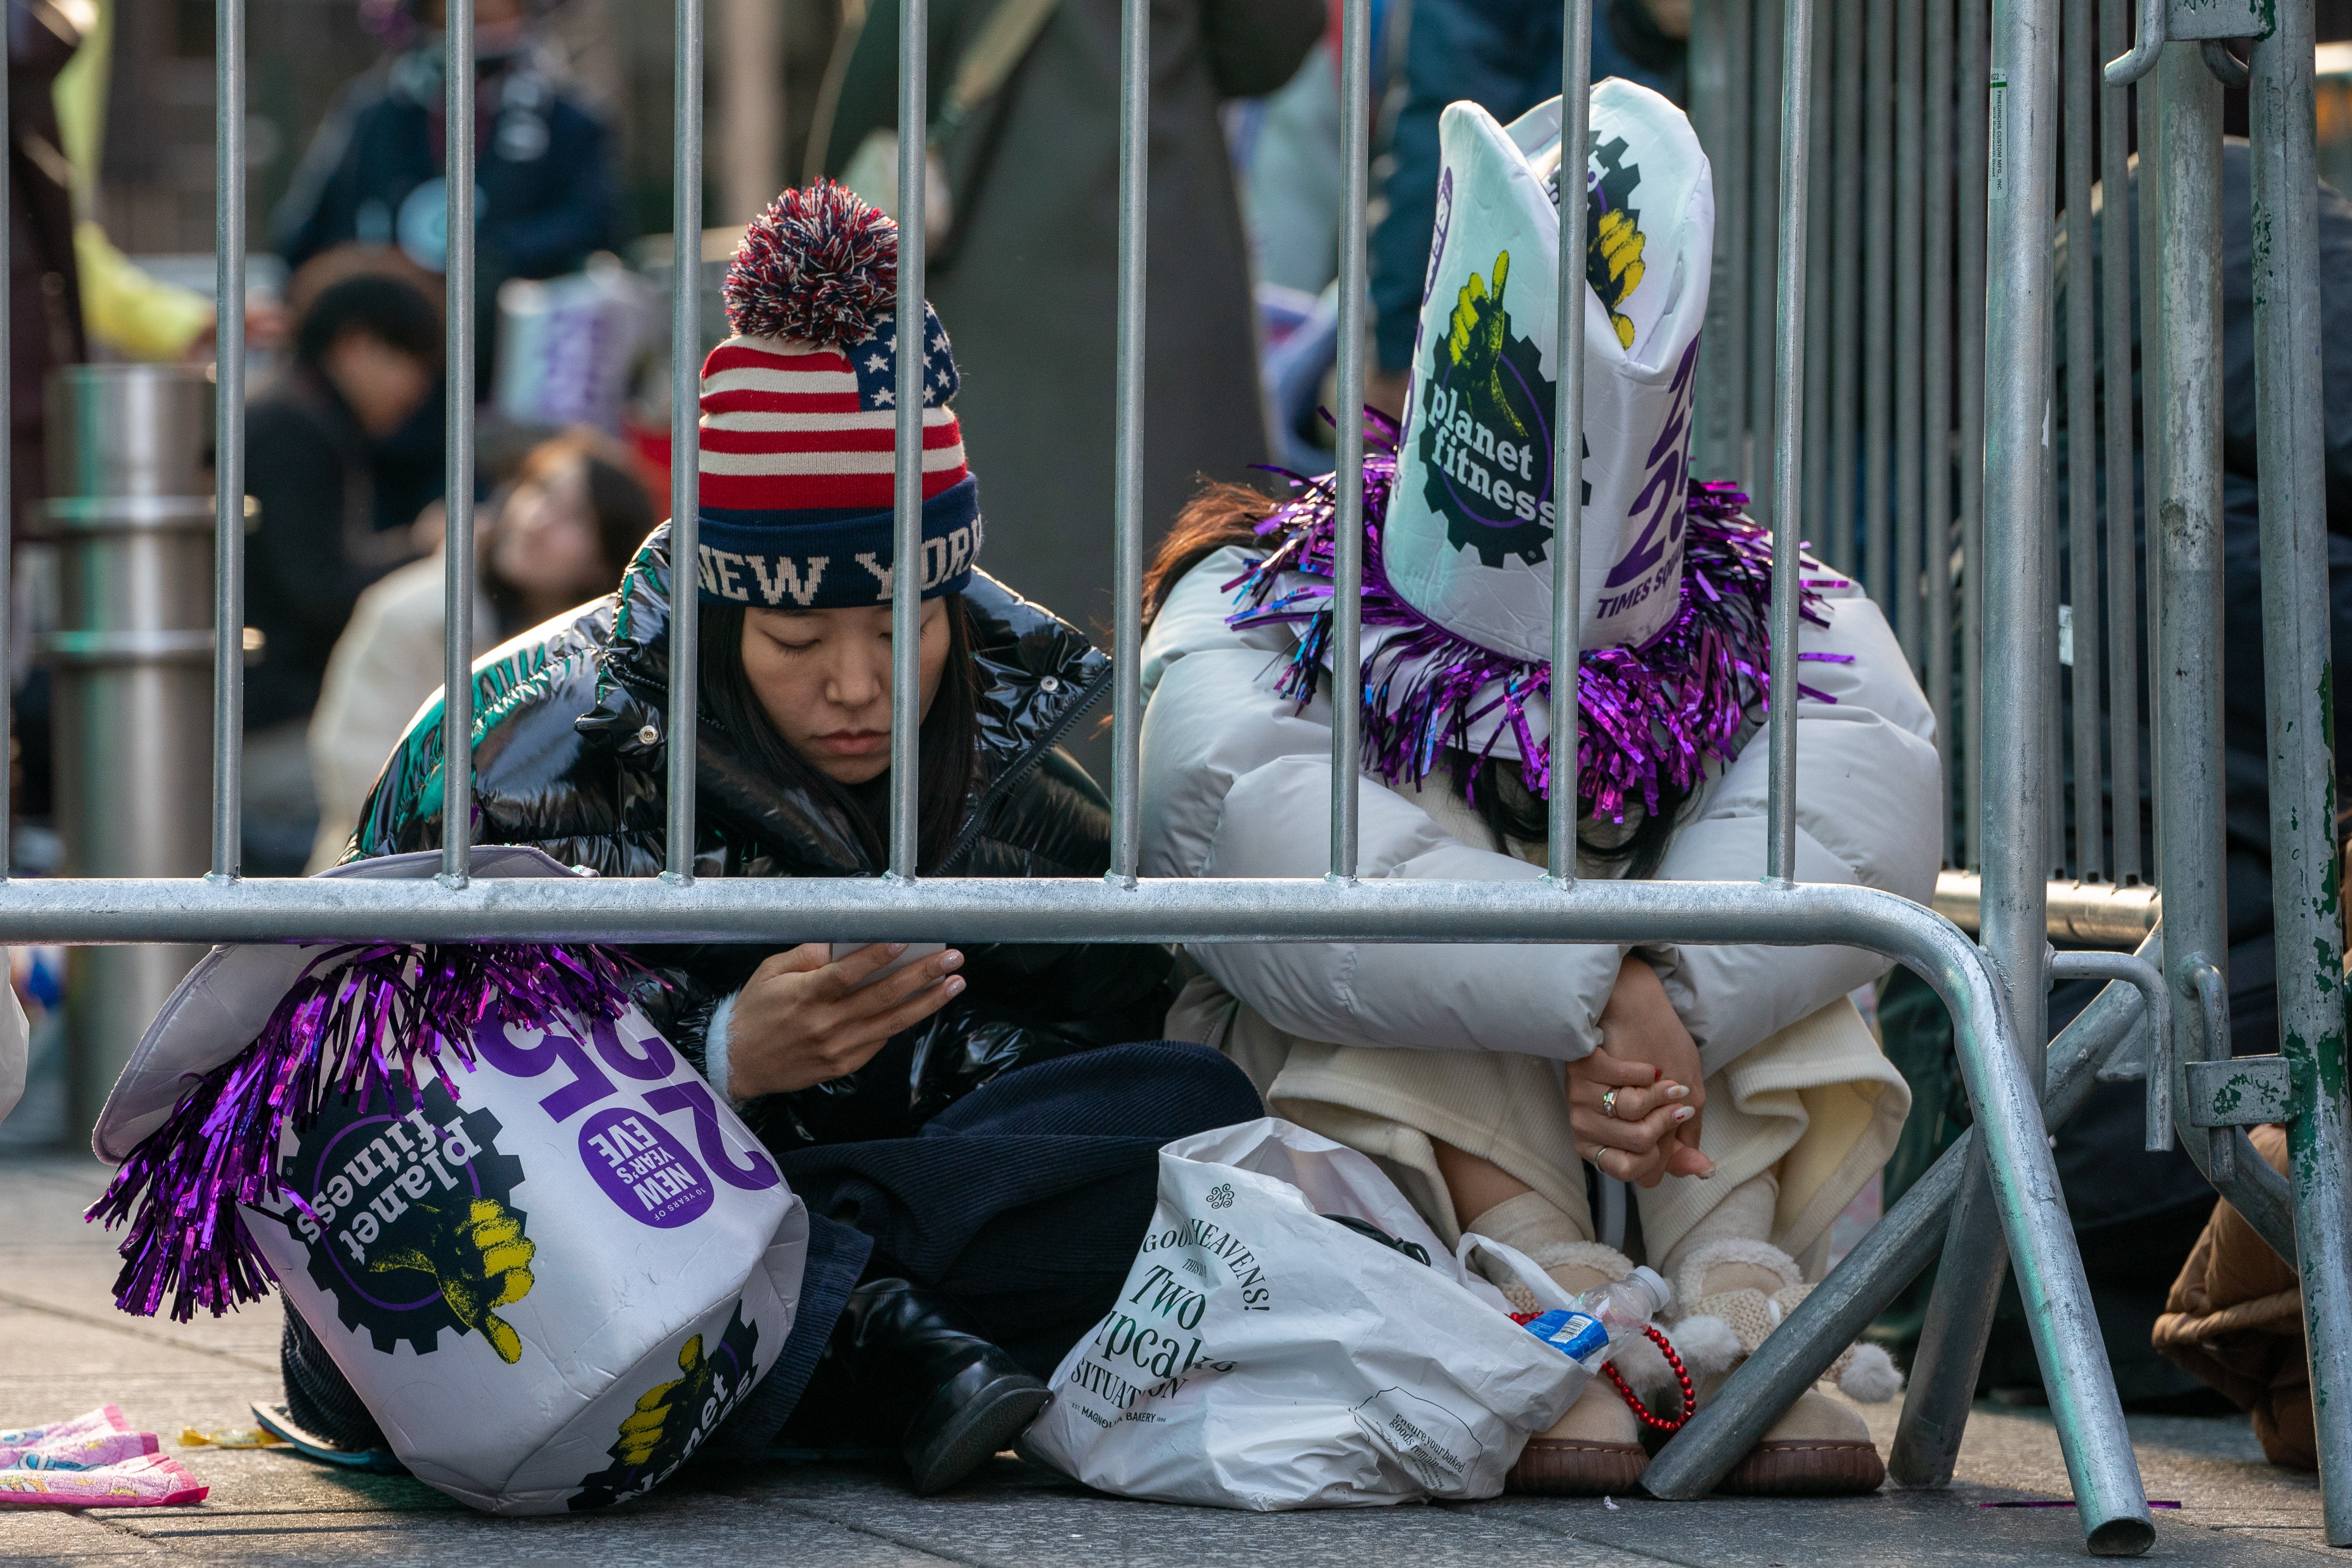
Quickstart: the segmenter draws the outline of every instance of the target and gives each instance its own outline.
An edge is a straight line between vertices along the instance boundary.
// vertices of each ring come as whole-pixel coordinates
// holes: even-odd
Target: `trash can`
[[[49,497],[34,525],[58,551],[59,628],[41,641],[53,679],[57,812],[68,877],[200,877],[209,867],[214,574],[213,382],[206,369],[177,365],[110,364],[65,367],[50,377],[46,400]],[[151,1019],[205,949],[179,944],[77,948],[68,955],[67,997],[72,1137],[86,1138],[115,1078]]]

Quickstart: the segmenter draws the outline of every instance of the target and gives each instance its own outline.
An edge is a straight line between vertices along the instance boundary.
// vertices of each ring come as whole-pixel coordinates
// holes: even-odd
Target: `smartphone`
[[[947,944],[942,942],[909,942],[899,956],[861,983],[857,989],[875,983],[909,964],[944,951]],[[872,944],[861,942],[833,942],[830,947],[830,962],[837,963]]]

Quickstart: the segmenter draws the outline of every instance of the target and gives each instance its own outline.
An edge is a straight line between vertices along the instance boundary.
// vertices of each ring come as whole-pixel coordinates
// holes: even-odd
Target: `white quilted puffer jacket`
[[[1241,575],[1251,552],[1231,546],[1205,559],[1177,585],[1144,643],[1142,761],[1146,875],[1316,879],[1326,871],[1331,746],[1328,698],[1320,695],[1303,710],[1276,689],[1295,639],[1286,625],[1230,628],[1231,596],[1222,587]],[[1597,1018],[1628,945],[1202,944],[1190,952],[1223,985],[1276,1027],[1313,1040],[1370,1047],[1486,1049],[1577,1060],[1598,1044]],[[1927,901],[1939,865],[1941,798],[1932,713],[1878,607],[1854,588],[1825,591],[1817,608],[1827,626],[1804,625],[1800,650],[1851,656],[1851,662],[1804,661],[1802,683],[1825,696],[1798,704],[1797,879],[1866,886]],[[1712,1074],[1762,1040],[1885,972],[1888,961],[1853,949],[1643,944]],[[1739,754],[1686,803],[1656,876],[1666,879],[1756,880],[1766,868],[1767,742],[1759,727]],[[1407,795],[1368,775],[1359,778],[1361,877],[1510,880],[1539,878],[1541,868],[1451,835]]]

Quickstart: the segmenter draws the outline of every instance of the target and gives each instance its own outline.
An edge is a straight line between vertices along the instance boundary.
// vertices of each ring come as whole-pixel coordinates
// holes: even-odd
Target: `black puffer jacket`
[[[477,842],[528,845],[605,876],[655,876],[664,868],[668,566],[667,526],[647,539],[615,595],[497,649],[475,664]],[[774,1146],[905,1135],[962,1093],[1010,1068],[1097,1045],[1158,1037],[1171,993],[1170,956],[1159,947],[1123,945],[966,945],[968,991],[922,1026],[898,1037],[854,1078],[747,1106],[746,1118]],[[977,572],[965,596],[977,672],[980,761],[948,874],[985,877],[1095,877],[1108,866],[1108,806],[1097,785],[1058,745],[1109,685],[1110,664],[1076,629]],[[880,874],[836,804],[759,773],[707,715],[698,732],[698,876],[872,876]],[[363,808],[349,858],[437,847],[442,795],[439,703],[412,723]],[[647,1010],[698,1066],[710,1010],[741,985],[778,944],[640,948],[635,956],[670,984]],[[795,940],[828,941],[839,933],[812,930]]]

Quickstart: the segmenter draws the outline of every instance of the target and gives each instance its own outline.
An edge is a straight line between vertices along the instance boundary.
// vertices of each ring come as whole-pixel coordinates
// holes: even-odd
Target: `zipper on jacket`
[[[1098,700],[1116,671],[1108,662],[1102,672],[1080,690],[1069,707],[1016,758],[1013,763],[990,786],[965,827],[932,875],[948,876],[970,850],[992,810]]]

